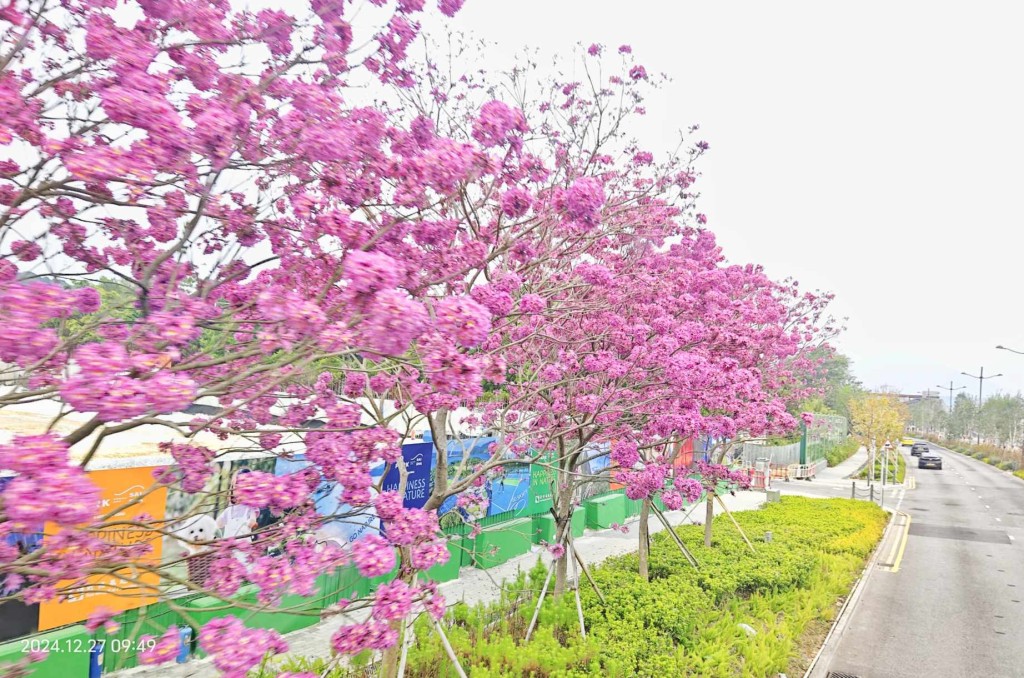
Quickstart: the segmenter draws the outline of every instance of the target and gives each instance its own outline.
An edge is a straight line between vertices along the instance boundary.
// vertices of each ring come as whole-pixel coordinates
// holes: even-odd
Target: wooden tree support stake
[[[407,661],[408,651],[411,644],[411,630],[408,617],[403,618],[402,639],[402,647],[397,676],[400,678],[404,678]]]
[[[695,569],[699,569],[699,563],[686,546],[674,530],[661,510],[652,502],[651,508],[662,523],[672,538],[689,562]]]
[[[716,493],[715,497],[722,508],[728,516],[741,535],[743,539],[753,553],[757,553],[753,545],[747,537],[745,533],[734,517],[724,503],[724,502]]]
[[[434,620],[434,624],[447,654],[460,678],[468,678],[462,667],[455,653],[439,620]]]
[[[549,569],[530,623],[526,633],[524,642],[528,642],[536,623],[545,597],[555,568],[551,567]]]
[[[602,604],[603,605],[607,603],[600,589],[590,573],[586,564],[575,547],[571,534],[568,538],[568,545],[575,559],[586,576],[588,580]]]
[[[580,595],[580,578],[578,565],[575,559],[573,561],[573,568],[574,576],[576,580],[574,589],[576,606],[580,625],[581,635],[584,640],[586,637],[586,631]]]

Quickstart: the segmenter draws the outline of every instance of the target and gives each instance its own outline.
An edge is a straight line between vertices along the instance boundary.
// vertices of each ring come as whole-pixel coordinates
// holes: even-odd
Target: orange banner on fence
[[[130,545],[149,543],[153,549],[140,562],[159,564],[162,541],[160,533],[146,528],[131,525],[108,525],[117,521],[135,521],[144,514],[147,523],[163,521],[168,490],[164,487],[149,492],[154,482],[153,468],[128,468],[89,472],[89,479],[100,489],[101,499],[96,511],[97,519],[105,517],[104,524],[108,524],[101,532],[101,538],[109,544]],[[142,572],[138,568],[129,566],[114,574],[93,576],[86,579],[86,584],[66,591],[55,599],[41,604],[39,614],[39,631],[82,621],[98,608],[102,607],[117,611],[127,610],[156,602],[156,587],[159,582],[158,574]],[[44,535],[57,534],[57,525],[48,522],[44,528]],[[74,583],[67,580],[59,588],[66,589]]]

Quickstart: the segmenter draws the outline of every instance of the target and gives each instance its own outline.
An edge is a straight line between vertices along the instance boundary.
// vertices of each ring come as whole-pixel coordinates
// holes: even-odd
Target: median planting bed
[[[546,570],[540,566],[508,587],[500,601],[488,606],[456,606],[447,615],[448,636],[466,671],[475,678],[507,676],[712,676],[798,674],[805,668],[866,559],[881,536],[888,516],[873,503],[786,497],[780,503],[734,515],[753,542],[757,553],[752,553],[725,516],[716,519],[714,545],[705,549],[700,526],[683,526],[676,531],[700,564],[699,570],[690,566],[676,545],[662,532],[652,539],[651,582],[639,579],[636,554],[613,558],[591,570],[606,600],[603,605],[585,579],[581,591],[587,638],[581,638],[574,595],[546,599],[533,638],[523,641]],[[425,618],[416,622],[416,640],[409,653],[406,676],[420,678],[456,675],[435,632]],[[770,544],[762,538],[768,530],[774,534]]]

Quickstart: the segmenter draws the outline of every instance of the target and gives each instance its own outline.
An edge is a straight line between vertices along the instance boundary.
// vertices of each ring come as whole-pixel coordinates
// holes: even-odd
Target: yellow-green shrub
[[[814,619],[832,620],[836,600],[846,592],[881,535],[888,516],[873,503],[838,499],[822,500],[784,496],[781,503],[734,515],[756,546],[753,554],[725,517],[718,517],[713,548],[703,547],[701,526],[683,526],[676,531],[701,565],[698,570],[691,567],[672,540],[662,533],[652,538],[651,582],[643,582],[636,573],[636,555],[612,558],[591,570],[606,600],[604,605],[584,580],[581,591],[588,634],[585,640],[580,637],[573,595],[546,601],[535,636],[525,645],[521,640],[533,608],[529,603],[512,611],[507,602],[529,590],[540,591],[543,570],[520,578],[505,597],[506,605],[463,608],[449,619],[451,641],[469,675],[488,678],[530,676],[702,676],[773,675],[785,670],[808,623]],[[415,678],[454,676],[437,638],[425,622],[419,623],[406,675]],[[759,631],[748,637],[739,627],[742,622]],[[772,543],[762,541],[766,530],[774,533]]]

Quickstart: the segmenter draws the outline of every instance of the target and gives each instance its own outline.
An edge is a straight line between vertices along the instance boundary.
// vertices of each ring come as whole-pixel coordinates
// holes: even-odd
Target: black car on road
[[[931,468],[941,470],[942,468],[942,458],[936,453],[929,450],[920,454],[918,465],[918,469]]]
[[[919,456],[923,454],[930,451],[930,447],[924,443],[914,443],[911,449],[911,456]]]

